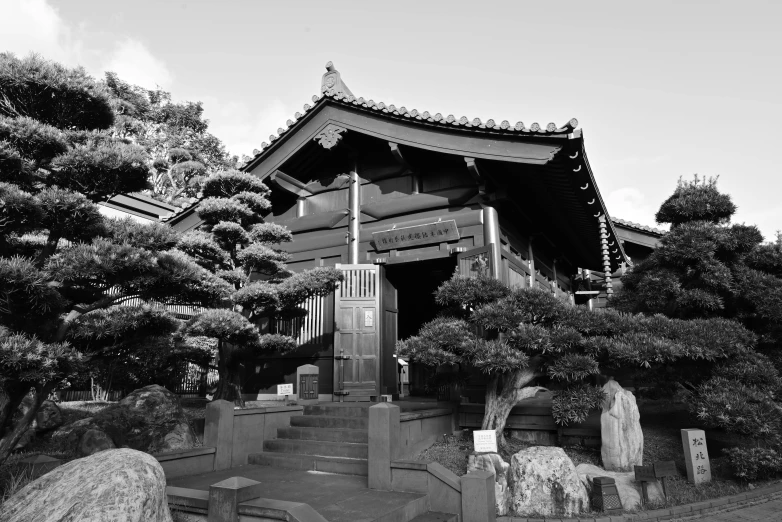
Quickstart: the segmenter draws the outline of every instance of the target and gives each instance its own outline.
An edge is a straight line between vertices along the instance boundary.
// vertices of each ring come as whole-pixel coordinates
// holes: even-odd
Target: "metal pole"
[[[349,229],[350,240],[349,247],[349,264],[359,264],[360,204],[360,182],[357,170],[357,159],[350,174],[349,201],[349,210],[350,214]]]
[[[491,245],[492,249],[492,273],[494,278],[502,280],[502,276],[501,265],[502,267],[500,230],[497,210],[492,207],[484,207],[482,211],[484,242],[485,245]]]

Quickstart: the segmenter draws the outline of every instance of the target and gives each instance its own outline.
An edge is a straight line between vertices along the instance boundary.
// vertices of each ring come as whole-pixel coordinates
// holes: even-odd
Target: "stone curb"
[[[720,512],[728,512],[764,503],[775,499],[782,498],[782,481],[769,486],[726,497],[717,498],[690,504],[632,514],[578,518],[559,518],[555,517],[537,518],[532,518],[501,516],[496,518],[497,522],[629,522],[642,521],[646,522],[695,520],[704,515]]]

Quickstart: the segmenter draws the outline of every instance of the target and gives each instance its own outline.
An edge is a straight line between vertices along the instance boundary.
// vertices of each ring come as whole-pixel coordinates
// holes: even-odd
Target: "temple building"
[[[294,335],[301,345],[292,355],[259,357],[245,362],[244,391],[252,399],[275,393],[276,384],[294,382],[297,367],[305,363],[319,366],[318,394],[321,400],[363,400],[400,393],[400,367],[394,355],[396,341],[416,334],[424,322],[433,319],[438,309],[432,295],[436,288],[456,272],[469,275],[482,267],[511,286],[543,288],[564,301],[575,303],[583,271],[595,274],[595,289],[586,299],[611,296],[613,279],[637,257],[648,255],[659,235],[610,219],[587,158],[584,135],[575,118],[562,125],[471,119],[398,107],[353,95],[331,62],[321,82],[321,91],[243,167],[270,186],[272,208],[265,221],[287,226],[295,240],[281,247],[292,255],[288,266],[295,271],[330,265],[344,271],[345,280],[333,295],[307,301],[308,316],[263,327]],[[196,205],[167,220],[180,231],[192,230],[200,225]],[[423,383],[412,388],[422,393]]]

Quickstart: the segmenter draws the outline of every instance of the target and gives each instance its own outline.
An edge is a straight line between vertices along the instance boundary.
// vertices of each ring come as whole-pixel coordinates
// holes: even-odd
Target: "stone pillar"
[[[237,510],[238,505],[243,502],[260,497],[262,493],[262,484],[256,481],[242,477],[233,477],[222,481],[209,487],[208,514],[208,522],[238,522],[239,518]]]
[[[482,212],[483,231],[484,239],[484,245],[490,245],[492,248],[492,264],[491,268],[493,277],[497,279],[502,279],[502,272],[501,243],[500,230],[498,218],[498,214],[495,208],[491,207],[483,207]]]
[[[494,474],[488,471],[473,471],[461,477],[462,511],[462,522],[496,522],[495,484],[495,479]]]
[[[216,449],[214,460],[214,469],[219,470],[231,468],[233,438],[234,404],[231,402],[223,400],[211,401],[207,406],[205,414],[204,447],[215,447]]]
[[[388,403],[381,403],[369,408],[368,447],[368,484],[370,489],[383,490],[392,490],[391,481],[391,462],[397,458],[399,448],[400,428],[400,410],[398,406]]]

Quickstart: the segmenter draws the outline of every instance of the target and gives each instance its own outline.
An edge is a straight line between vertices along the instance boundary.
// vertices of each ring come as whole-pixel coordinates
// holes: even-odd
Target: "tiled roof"
[[[657,236],[661,236],[667,233],[666,231],[644,225],[633,222],[627,221],[619,218],[611,217],[612,221],[616,224],[627,228],[650,233]]]
[[[269,135],[270,143],[263,142],[260,149],[253,150],[252,161],[274,142],[293,129],[298,121],[307,113],[326,100],[333,100],[345,105],[356,106],[378,112],[395,119],[403,119],[425,123],[463,128],[469,128],[489,132],[510,135],[529,135],[540,136],[561,135],[570,133],[579,125],[575,117],[560,127],[554,123],[549,123],[544,127],[537,123],[532,123],[528,128],[523,122],[519,121],[512,126],[507,119],[497,123],[494,119],[489,119],[484,122],[479,118],[470,119],[466,116],[456,117],[452,114],[444,116],[440,113],[432,114],[428,111],[420,112],[416,109],[408,110],[405,106],[398,107],[394,105],[354,96],[339,79],[331,88],[327,87],[330,83],[324,83],[322,87],[323,91],[321,95],[313,95],[312,99],[313,105],[305,104],[302,112],[295,113],[294,118],[286,120],[286,128],[277,128],[277,135]],[[328,72],[324,76],[329,76],[329,72],[338,74],[330,61],[326,66]]]

